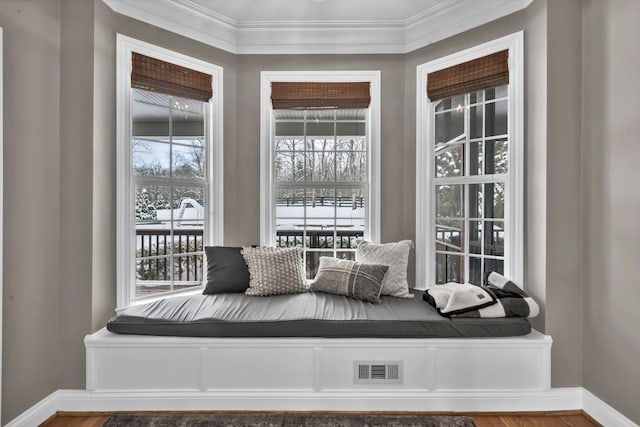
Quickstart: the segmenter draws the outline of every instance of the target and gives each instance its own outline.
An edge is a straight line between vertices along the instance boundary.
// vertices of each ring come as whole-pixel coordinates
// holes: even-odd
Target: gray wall
[[[640,323],[640,228],[637,223],[640,210],[640,169],[637,165],[640,161],[640,80],[638,72],[640,65],[640,50],[638,44],[640,37],[640,3],[636,0],[618,0],[614,1],[586,0],[583,10],[582,55],[582,76],[583,192],[585,201],[583,212],[584,338],[583,342],[584,366],[583,384],[588,390],[640,424],[640,407],[637,400],[640,395],[640,334],[638,330]]]
[[[4,275],[3,339],[2,412],[4,423],[60,386],[58,349],[61,337],[59,321],[60,221],[60,156],[61,152],[60,79],[61,50],[60,45],[60,14],[58,2],[7,0],[0,5],[0,24],[3,28],[4,42],[4,248]]]
[[[535,1],[528,9],[406,55],[350,55],[236,56],[114,13],[100,0],[5,0],[0,3],[0,22],[5,35],[5,197],[3,422],[10,420],[57,388],[84,388],[84,335],[103,326],[115,306],[115,32],[120,33],[212,62],[224,68],[225,243],[236,245],[259,242],[259,72],[263,70],[382,70],[382,241],[415,238],[415,66],[433,59],[519,30],[525,30],[526,127],[525,134],[525,286],[544,306],[534,326],[553,336],[552,382],[555,387],[585,385],[590,391],[640,422],[634,399],[640,379],[634,364],[640,352],[640,342],[629,326],[640,324],[632,299],[638,300],[638,229],[633,212],[638,210],[637,174],[638,96],[638,82],[633,70],[639,65],[634,40],[638,40],[638,4],[633,0],[599,1],[595,0]]]

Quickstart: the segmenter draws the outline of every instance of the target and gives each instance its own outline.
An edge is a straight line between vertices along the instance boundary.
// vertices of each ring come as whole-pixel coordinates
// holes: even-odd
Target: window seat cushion
[[[327,337],[331,338],[364,337],[395,338],[501,337],[525,335],[531,331],[530,323],[523,318],[473,319],[451,319],[440,316],[435,309],[423,300],[421,290],[411,290],[417,298],[405,299],[383,296],[379,305],[343,296],[317,292],[258,297],[235,293],[208,295],[191,295],[168,298],[122,309],[106,326],[109,331],[122,334],[206,337]]]

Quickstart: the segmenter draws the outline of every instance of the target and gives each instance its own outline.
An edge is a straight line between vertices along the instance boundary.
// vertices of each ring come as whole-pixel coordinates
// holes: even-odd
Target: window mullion
[[[469,257],[470,251],[469,247],[470,243],[470,207],[469,203],[470,197],[469,193],[470,185],[470,183],[463,184],[464,204],[463,214],[464,220],[464,243],[463,248],[464,272],[462,280],[465,283],[469,282]],[[464,124],[465,142],[462,147],[462,153],[465,181],[468,181],[470,174],[470,145],[469,141],[470,131],[470,110],[469,106],[470,102],[470,95],[466,94],[464,97],[464,106],[463,110],[464,118]]]
[[[308,163],[309,157],[307,135],[307,127],[308,111],[305,110],[303,114],[303,139],[304,143],[303,147],[304,151],[303,164],[303,179],[305,184],[304,191],[303,216],[303,234],[302,239],[303,259],[306,267],[307,251],[307,227],[308,223],[307,219],[308,187],[306,186],[309,172],[308,170],[309,162]],[[311,159],[313,159],[313,152],[311,155]]]
[[[169,183],[170,191],[169,198],[170,220],[170,243],[169,241],[170,253],[169,260],[170,266],[169,270],[170,274],[170,291],[174,290],[175,271],[174,270],[175,262],[174,258],[175,246],[174,232],[175,222],[173,205],[175,190],[174,192],[173,171],[174,170],[173,163],[173,98],[171,95],[169,98],[169,156]]]
[[[334,138],[333,145],[333,159],[334,179],[334,183],[338,181],[338,172],[337,145],[337,110],[333,110],[333,126],[334,130],[333,137]],[[333,189],[334,198],[333,217],[333,256],[336,257],[337,255],[337,193],[336,195],[337,189],[334,184]]]

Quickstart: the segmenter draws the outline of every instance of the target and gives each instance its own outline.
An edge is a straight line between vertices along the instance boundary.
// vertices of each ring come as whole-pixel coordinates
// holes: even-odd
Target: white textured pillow
[[[359,242],[356,251],[356,261],[363,263],[388,265],[389,268],[384,277],[382,289],[382,295],[388,295],[396,297],[413,298],[413,294],[410,293],[407,278],[408,259],[411,248],[413,244],[411,240],[404,240],[398,242],[382,244],[373,243],[365,241]]]
[[[302,249],[297,247],[293,248],[285,248],[263,247],[256,248],[250,247],[243,247],[242,254],[247,264],[250,276],[249,287],[245,292],[246,295],[263,296],[305,292],[308,290],[304,262],[302,256]]]

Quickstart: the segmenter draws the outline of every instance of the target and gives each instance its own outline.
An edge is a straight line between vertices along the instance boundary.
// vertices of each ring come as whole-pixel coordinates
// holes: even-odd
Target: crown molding
[[[235,54],[404,54],[526,8],[534,0],[448,0],[405,20],[261,21],[239,21],[206,8],[190,0],[157,0],[153,2],[143,2],[135,0],[103,0],[113,11]]]

